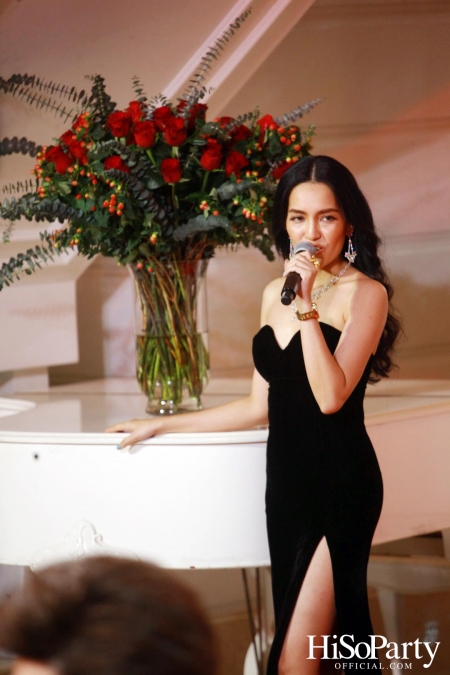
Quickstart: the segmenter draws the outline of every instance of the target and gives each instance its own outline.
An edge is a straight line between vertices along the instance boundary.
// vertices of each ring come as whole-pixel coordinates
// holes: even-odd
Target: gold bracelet
[[[305,321],[311,319],[319,319],[319,315],[318,310],[316,303],[312,302],[312,309],[309,311],[304,313],[300,313],[297,308],[296,313],[297,319],[300,321]]]

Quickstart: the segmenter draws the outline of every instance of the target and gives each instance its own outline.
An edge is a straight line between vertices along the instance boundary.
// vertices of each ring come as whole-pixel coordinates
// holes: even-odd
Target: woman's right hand
[[[119,449],[124,449],[125,447],[133,445],[161,433],[162,425],[160,419],[156,418],[157,419],[145,419],[147,420],[134,419],[119,423],[105,429],[105,433],[130,432],[128,436],[123,439],[117,447]]]

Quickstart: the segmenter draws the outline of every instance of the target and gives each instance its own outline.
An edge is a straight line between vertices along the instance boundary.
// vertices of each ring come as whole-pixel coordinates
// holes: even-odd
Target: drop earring
[[[289,237],[289,259],[292,259],[294,255],[294,248],[291,240]]]
[[[349,264],[353,264],[357,255],[356,251],[354,249],[352,241],[353,232],[351,232],[348,238],[348,248],[346,252],[344,253],[344,257],[348,260]]]

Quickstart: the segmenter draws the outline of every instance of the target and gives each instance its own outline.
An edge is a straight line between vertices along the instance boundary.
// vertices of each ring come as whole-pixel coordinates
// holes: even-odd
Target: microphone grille
[[[311,243],[307,241],[302,241],[298,243],[297,243],[294,248],[294,255],[302,251],[307,251],[311,253],[312,254],[314,254],[320,249]]]

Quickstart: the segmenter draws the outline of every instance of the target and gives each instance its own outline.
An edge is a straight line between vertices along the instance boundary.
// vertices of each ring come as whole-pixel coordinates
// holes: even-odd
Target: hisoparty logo
[[[350,669],[373,670],[381,668],[377,662],[370,663],[371,660],[376,661],[378,657],[377,652],[386,649],[385,658],[394,662],[390,665],[398,670],[405,669],[411,669],[411,663],[405,663],[413,659],[429,659],[422,667],[428,669],[432,664],[440,642],[422,642],[417,639],[413,642],[398,643],[394,642],[388,642],[387,638],[381,635],[368,635],[369,642],[360,642],[355,645],[353,635],[343,634],[336,642],[330,642],[330,638],[336,640],[338,636],[323,635],[319,636],[313,635],[308,635],[309,643],[309,652],[308,659],[314,659],[318,658],[325,659],[342,660],[342,666],[336,663],[336,668]],[[345,660],[356,659],[361,659],[361,663],[346,663]]]

